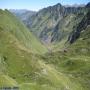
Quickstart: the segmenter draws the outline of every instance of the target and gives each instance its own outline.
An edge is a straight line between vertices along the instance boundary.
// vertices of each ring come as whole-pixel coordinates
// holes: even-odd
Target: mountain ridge
[[[78,20],[77,15],[79,15],[80,13],[81,17],[79,16],[81,19],[82,17],[86,12],[85,13],[86,9],[84,7],[65,7],[61,5],[59,2],[59,3],[53,6],[49,6],[49,7],[40,10],[39,12],[36,13],[35,15],[33,15],[31,17],[28,17],[28,20],[24,21],[25,24],[27,25],[28,28],[31,28],[31,30],[43,43],[47,43],[49,45],[49,44],[52,44],[52,43],[59,42],[63,37],[57,37],[60,36],[60,33],[63,33],[64,34],[64,33],[67,33],[66,31],[65,32],[62,30],[67,29],[68,32],[68,29],[71,29],[72,30],[73,29],[73,26],[71,27],[71,26],[69,28],[64,28],[65,27],[65,25],[68,26],[69,23],[71,23],[71,21],[73,22],[74,21],[76,20],[77,21]],[[67,18],[67,17],[71,19],[71,21],[68,19],[68,23],[67,20],[65,21],[65,18]],[[64,23],[66,23],[65,25],[61,23],[61,21],[64,21]],[[63,28],[61,29],[61,26],[64,25]],[[74,20],[72,21],[72,19]],[[57,26],[59,27],[57,28]],[[57,31],[56,28],[57,28]],[[71,17],[73,17],[71,18]],[[38,23],[38,22],[40,22]],[[75,16],[76,16],[76,17]],[[76,19],[75,18],[76,18]],[[74,19],[75,19],[75,20]],[[79,22],[79,21],[78,21]],[[67,23],[66,22],[67,22]],[[67,25],[66,24],[67,24]],[[61,30],[60,29],[61,29]],[[64,33],[63,33],[64,32]],[[68,34],[67,35],[68,35]]]
[[[3,11],[4,10],[0,10],[0,86],[5,85],[9,86],[8,87],[13,85],[18,86],[20,90],[72,90],[90,90],[90,11],[89,4],[86,6],[82,8],[69,8],[65,9],[61,4],[57,4],[57,5],[44,9],[43,9],[32,16],[30,16],[27,22],[25,20],[24,23],[21,20],[20,22],[20,18],[18,18],[7,10]],[[41,40],[48,49],[48,50],[38,41]],[[30,29],[30,30],[25,26],[25,22]],[[77,31],[79,33],[79,37],[77,33]],[[32,23],[34,25],[31,27]],[[3,82],[2,84],[2,80],[4,80]],[[28,21],[31,20],[33,21]]]

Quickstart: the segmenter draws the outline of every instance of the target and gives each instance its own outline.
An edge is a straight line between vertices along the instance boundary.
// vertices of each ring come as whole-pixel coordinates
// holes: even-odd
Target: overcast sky
[[[66,4],[70,5],[75,4],[85,4],[89,2],[90,0],[0,0],[0,8],[5,9],[27,9],[35,11],[39,11],[38,10],[48,6],[56,5],[54,4],[60,3],[64,5],[68,5]]]

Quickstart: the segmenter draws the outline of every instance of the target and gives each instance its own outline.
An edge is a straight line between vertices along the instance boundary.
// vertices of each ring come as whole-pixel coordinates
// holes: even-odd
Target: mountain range
[[[82,6],[75,7],[75,6],[70,7],[70,6],[66,7],[58,3],[58,4],[44,8],[37,12],[26,10],[25,9],[21,10],[13,10],[15,9],[7,10],[1,10],[0,8],[0,88],[7,87],[17,87],[21,90],[90,90],[90,3],[82,7]]]
[[[34,34],[44,43],[46,43],[50,44],[54,42],[56,43],[57,42],[61,40],[67,36],[68,36],[71,31],[75,25],[76,22],[76,24],[80,22],[80,21],[83,17],[86,12],[84,11],[86,11],[84,7],[77,7],[71,6],[73,7],[68,7],[62,6],[59,2],[57,5],[51,6],[43,9],[33,15],[28,17],[26,21],[25,19],[24,22],[27,26],[27,27],[31,29]]]
[[[10,9],[9,11],[11,12],[23,21],[27,20],[28,18],[29,17],[35,14],[36,12],[35,11],[31,11],[26,9]]]

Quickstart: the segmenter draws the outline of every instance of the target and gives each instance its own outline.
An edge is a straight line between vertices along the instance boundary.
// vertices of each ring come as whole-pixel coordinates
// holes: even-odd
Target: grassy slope
[[[90,78],[90,72],[89,74],[90,68],[90,46],[89,48],[90,42],[90,27],[88,27],[87,26],[86,31],[82,32],[80,38],[72,45],[68,48],[67,52],[55,52],[50,54],[44,55],[46,56],[42,58],[46,61],[45,62],[41,61],[39,61],[40,65],[38,66],[42,66],[42,68],[46,71],[44,72],[43,73],[43,77],[45,77],[47,79],[42,78],[44,79],[44,81],[40,80],[41,85],[34,83],[25,83],[22,85],[20,86],[22,86],[21,90],[25,90],[27,87],[27,90],[29,90],[31,88],[33,90],[43,90],[41,89],[48,90],[65,90],[63,89],[68,90],[90,90],[89,82]],[[49,81],[49,83],[47,82],[45,83],[45,80],[50,80]],[[48,77],[46,77],[44,76],[46,76]],[[44,84],[42,84],[43,82]]]
[[[25,27],[23,23],[19,21],[15,16],[14,18],[14,14],[13,16],[10,12],[6,11],[8,10],[4,11],[0,10],[0,20],[1,20],[0,24],[0,28],[6,30],[6,31],[10,31],[14,36],[15,34],[15,36],[20,42],[20,43],[24,44],[24,46],[32,50],[30,51],[32,52],[36,53],[34,52],[39,53],[43,53],[47,51],[45,47],[33,36],[31,32],[29,32],[29,30]]]
[[[12,86],[13,82],[16,85],[15,81],[18,82],[18,86],[19,85],[21,90],[61,90],[89,90],[90,88],[89,83],[90,75],[89,70],[90,72],[90,56],[89,58],[90,51],[89,53],[90,49],[89,48],[90,42],[89,38],[86,38],[86,41],[82,39],[81,38],[89,36],[90,30],[90,28],[87,28],[87,32],[83,32],[80,39],[75,43],[71,46],[69,48],[68,53],[60,52],[55,52],[50,54],[46,54],[45,57],[42,57],[38,55],[33,54],[30,52],[23,46],[22,45],[23,42],[20,43],[19,38],[16,38],[16,34],[13,33],[14,28],[13,28],[9,30],[9,29],[10,28],[12,23],[8,24],[10,25],[8,29],[6,26],[7,24],[6,22],[5,25],[2,23],[0,23],[0,63],[0,78],[1,76],[0,82],[2,82],[3,76],[1,75],[5,74],[5,75],[4,79],[6,77],[12,82],[6,83],[8,82],[6,79],[3,85],[5,85],[5,84],[9,86],[10,85]],[[86,52],[82,52],[83,49]],[[12,14],[9,18],[12,16],[12,18],[13,18]],[[1,87],[2,85],[2,83],[0,83]],[[7,21],[6,19],[4,22]],[[77,54],[80,53],[81,51],[81,54]],[[14,22],[13,25],[15,25]],[[19,33],[18,31],[17,35]],[[86,46],[87,48],[87,49],[85,48]],[[7,16],[5,13],[4,14]],[[12,21],[11,18],[10,20]],[[79,48],[79,52],[78,50]],[[4,25],[1,25],[2,24]],[[11,79],[12,78],[14,79]]]
[[[90,78],[90,72],[89,74],[90,68],[90,26],[88,26],[85,31],[82,32],[80,38],[73,44],[68,47],[65,52],[63,51],[54,52],[49,55],[43,59],[45,59],[45,60],[48,64],[52,64],[55,65],[56,69],[66,75],[70,77],[71,78],[75,79],[78,83],[82,85],[82,89],[84,86],[84,90],[89,90],[90,88],[90,82],[89,84]],[[80,90],[82,90],[81,88]]]
[[[62,76],[64,75],[60,75],[63,77],[60,79],[59,79],[60,77],[58,72],[51,66],[47,65],[42,61],[41,60],[42,58],[35,55],[30,52],[27,52],[27,49],[23,46],[22,45],[19,41],[19,40],[14,34],[13,36],[13,31],[12,33],[10,29],[9,31],[10,26],[13,27],[9,23],[8,21],[8,23],[9,27],[7,29],[6,26],[8,24],[0,23],[3,24],[0,28],[0,78],[1,76],[0,83],[1,81],[0,86],[10,86],[14,85],[15,82],[18,82],[18,86],[19,85],[21,86],[21,90],[23,89],[24,90],[28,90],[28,88],[29,87],[29,90],[32,86],[32,90],[48,89],[49,90],[51,89],[52,90],[63,88],[63,89],[67,87],[66,86],[63,81],[63,85],[61,82],[62,82],[64,77]],[[7,21],[4,17],[4,22],[6,21],[7,23]],[[66,77],[69,81],[68,77],[65,76],[65,79]],[[66,84],[69,82],[65,81]],[[4,80],[2,84],[2,79]],[[6,16],[5,12],[1,12],[4,13]],[[30,85],[28,87],[27,86],[27,85]],[[5,25],[5,29],[4,27]],[[12,17],[13,19],[13,16]],[[14,23],[13,24],[14,26]],[[23,48],[25,49],[22,49]],[[71,84],[71,81],[70,82]]]
[[[38,58],[34,57],[33,56],[31,53],[28,53],[18,48],[17,44],[18,42],[16,38],[11,35],[11,33],[3,31],[1,31],[0,34],[0,48],[1,46],[0,50],[1,64],[3,64],[4,69],[0,70],[7,75],[7,74],[19,83],[21,87],[21,90],[30,90],[28,89],[32,88],[32,90],[43,90],[41,89],[48,90],[46,89],[51,90],[49,89],[53,90],[62,88],[63,89],[68,88],[71,84],[73,85],[71,86],[75,85],[73,84],[75,83],[72,84],[72,81],[70,81],[68,77],[63,74],[61,74],[57,71],[51,66],[50,65],[46,65],[43,61],[38,60]],[[81,85],[77,85],[73,87],[72,87],[70,87],[70,90],[80,90],[81,87],[82,89]],[[10,84],[9,82],[5,80],[6,82],[4,84],[8,82],[9,86]],[[62,80],[66,79],[65,80],[65,81]],[[2,80],[1,78],[0,81]],[[13,83],[11,80],[10,81]],[[1,85],[2,87],[2,84]],[[67,87],[66,86],[67,84]],[[80,89],[77,89],[78,88]]]
[[[7,78],[9,76],[19,83],[31,81],[32,83],[32,78],[34,78],[34,73],[39,71],[39,68],[37,62],[38,59],[35,54],[32,53],[34,52],[40,54],[45,53],[47,51],[45,47],[40,44],[37,40],[27,29],[27,28],[10,13],[7,10],[5,11],[0,10],[0,77],[2,78],[3,73],[4,74],[5,74]],[[10,85],[10,83],[6,80],[5,84]],[[2,86],[2,83],[0,83],[0,86]],[[2,79],[1,80],[0,78],[0,82],[2,82]],[[10,81],[13,83],[11,80]],[[31,46],[32,44],[32,48]],[[29,79],[28,77],[29,75]]]
[[[4,87],[2,86],[7,87],[13,87],[18,86],[17,82],[8,76],[4,75],[0,75],[0,87]]]

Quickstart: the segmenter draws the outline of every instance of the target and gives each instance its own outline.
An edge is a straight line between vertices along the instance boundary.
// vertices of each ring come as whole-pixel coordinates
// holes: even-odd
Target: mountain
[[[77,87],[77,89],[75,89],[76,90],[89,90],[90,88],[90,82],[89,84],[90,78],[90,72],[89,74],[90,68],[90,8],[89,11],[87,13],[75,28],[72,32],[69,37],[69,41],[66,43],[65,44],[64,48],[60,49],[59,51],[49,52],[49,54],[48,54],[43,57],[44,59],[47,63],[47,64],[51,64],[55,66],[58,71],[65,74],[67,76],[71,77],[75,80],[79,82],[78,84],[82,84],[81,85],[82,88]],[[73,89],[70,90],[74,90],[74,87]],[[58,48],[60,48],[59,46]],[[46,56],[48,57],[45,57]]]
[[[86,8],[90,8],[90,1],[86,6]]]
[[[90,90],[90,8],[86,6],[88,6],[88,4],[84,7],[77,7],[79,8],[73,7],[65,7],[60,4],[56,4],[58,5],[48,7],[41,10],[34,15],[27,18],[29,19],[23,22],[21,21],[14,15],[7,10],[0,10],[0,87],[17,87],[21,90]],[[26,23],[29,28],[28,30],[24,24]],[[50,48],[48,51],[46,47],[45,48],[46,45]],[[44,44],[40,43],[39,39],[44,43]]]
[[[35,83],[40,82],[41,79],[43,82],[43,78],[45,78],[48,76],[42,77],[43,75],[41,71],[42,71],[42,69],[43,63],[40,63],[40,59],[41,59],[39,55],[43,54],[47,52],[47,50],[35,37],[25,26],[21,21],[20,21],[12,14],[7,10],[1,10],[0,8],[0,89],[4,87],[17,87],[21,88],[21,85],[23,88],[23,84],[26,83],[32,83],[33,86],[34,84]],[[37,76],[40,72],[41,76],[38,76],[38,80],[36,80]],[[37,84],[36,84],[35,87],[39,85]]]
[[[90,9],[85,17],[84,15],[84,17],[80,23],[76,26],[74,31],[72,33],[69,38],[70,43],[76,42],[74,41],[77,40],[80,36],[80,35],[83,31],[86,32],[83,30],[86,30],[87,26],[90,25]]]
[[[44,50],[40,49],[42,48],[41,44],[38,44],[41,46],[39,47],[37,43],[39,43],[32,34],[24,25],[23,23],[18,20],[15,16],[8,11],[6,9],[5,11],[1,10],[0,11],[0,18],[2,22],[0,22],[0,87],[17,87],[21,90],[30,90],[28,89],[37,90],[43,90],[41,89],[47,90],[66,89],[69,87],[65,87],[71,85],[70,90],[80,90],[82,87],[78,84],[80,83],[75,84],[77,81],[75,80],[76,81],[72,84],[73,81],[67,76],[63,73],[61,74],[58,70],[57,71],[53,65],[46,64],[46,60],[43,59],[43,55],[41,54],[46,50]],[[36,53],[37,49],[35,46],[36,45],[40,51],[41,50],[42,50],[42,53],[41,52],[40,54]],[[32,48],[28,48],[30,47],[26,44],[33,45],[33,47]],[[36,51],[32,52],[34,48],[34,50]],[[74,83],[75,85],[74,87]],[[80,89],[77,89],[78,88]]]
[[[37,12],[33,11],[32,11],[24,9],[10,9],[9,11],[16,15],[18,18],[21,18],[19,19],[23,21],[29,19],[27,18],[35,14]]]
[[[26,27],[31,28],[31,31],[46,45],[46,44],[50,45],[54,43],[62,41],[62,39],[68,37],[69,34],[75,25],[76,24],[74,23],[79,24],[77,23],[81,21],[83,17],[86,12],[86,9],[83,7],[67,7],[63,6],[59,3],[53,6],[48,7],[41,10],[35,14],[31,16],[26,20],[23,22],[28,26]]]
[[[66,7],[85,7],[85,4],[74,4],[72,5],[63,5]]]

